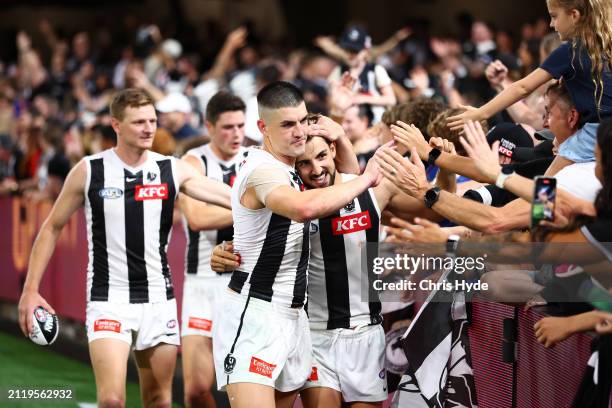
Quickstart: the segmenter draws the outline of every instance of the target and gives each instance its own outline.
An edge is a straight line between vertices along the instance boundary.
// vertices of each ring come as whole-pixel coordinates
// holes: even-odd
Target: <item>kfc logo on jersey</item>
[[[158,199],[162,199],[164,200],[168,198],[168,187],[166,182],[162,184],[154,185],[137,185],[135,192],[135,200],[140,201]]]
[[[260,359],[253,356],[251,360],[250,365],[249,371],[272,379],[272,373],[276,366],[275,364],[268,363]]]
[[[94,321],[94,332],[101,331],[110,331],[114,332],[119,333],[121,328],[121,324],[119,321],[106,319],[99,319]]]
[[[339,235],[346,234],[368,229],[372,227],[370,216],[368,211],[364,211],[350,216],[341,217],[337,217],[332,220],[332,231],[333,235]]]

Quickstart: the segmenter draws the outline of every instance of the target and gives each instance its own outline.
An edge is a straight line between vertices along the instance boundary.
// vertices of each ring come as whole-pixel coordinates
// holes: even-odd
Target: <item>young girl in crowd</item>
[[[506,89],[480,108],[470,108],[464,113],[448,118],[448,124],[451,129],[459,131],[468,120],[478,121],[486,119],[529,95],[540,86],[553,78],[563,80],[580,115],[580,128],[575,135],[562,144],[559,149],[559,154],[549,169],[547,174],[554,174],[567,164],[593,161],[597,127],[602,119],[612,116],[612,26],[610,22],[612,18],[612,3],[608,0],[546,0],[551,19],[551,25],[558,33],[563,42],[540,66],[527,76]]]

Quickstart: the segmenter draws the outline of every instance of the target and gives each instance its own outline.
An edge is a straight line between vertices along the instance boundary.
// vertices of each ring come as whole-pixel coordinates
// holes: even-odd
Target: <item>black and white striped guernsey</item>
[[[185,269],[186,274],[190,275],[196,275],[202,277],[215,277],[219,275],[210,268],[210,257],[214,246],[224,241],[229,241],[233,239],[233,227],[231,226],[220,230],[194,231],[189,228],[187,220],[183,216],[183,222],[187,238],[187,243]],[[224,183],[232,186],[237,174],[237,168],[244,158],[246,153],[246,148],[241,147],[236,155],[231,160],[225,161],[221,160],[212,150],[210,144],[206,144],[190,150],[186,154],[196,157],[201,163],[206,172],[207,177]]]
[[[309,242],[308,236],[309,222],[303,223],[296,222],[273,212],[267,208],[252,210],[241,205],[240,200],[245,190],[248,178],[255,169],[264,164],[271,165],[288,175],[287,184],[297,190],[303,190],[303,185],[293,167],[280,162],[267,152],[257,148],[249,148],[247,157],[240,168],[232,190],[231,202],[234,225],[234,250],[241,255],[241,266],[233,272],[229,287],[233,290],[245,296],[250,296],[287,307],[300,307],[304,304],[306,295]]]
[[[84,159],[87,165],[87,178],[85,190],[85,210],[88,239],[89,259],[87,273],[87,301],[108,301],[118,303],[138,303],[157,302],[174,298],[173,287],[166,252],[172,226],[174,203],[177,197],[178,185],[175,158],[148,151],[145,163],[135,169],[121,161],[113,148]]]
[[[366,253],[366,243],[377,243],[379,239],[380,219],[380,211],[373,189],[368,189],[344,207],[330,216],[312,221],[310,228],[310,238],[311,252],[309,264],[308,297],[308,313],[311,329],[326,329],[349,328],[366,324],[376,324],[381,322],[381,304],[378,300],[371,302],[362,302],[362,290],[367,276],[369,288],[375,278],[370,268],[367,275],[362,271],[366,259],[371,266],[373,257],[377,256],[370,247]],[[337,173],[340,178],[345,182],[357,176]]]

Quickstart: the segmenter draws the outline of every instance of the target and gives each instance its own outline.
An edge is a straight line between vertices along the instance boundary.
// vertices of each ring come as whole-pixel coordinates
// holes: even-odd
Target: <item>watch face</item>
[[[513,172],[513,168],[509,166],[503,166],[501,170],[502,173],[508,175],[512,173]]]
[[[435,190],[428,190],[425,195],[425,199],[428,201],[431,201],[435,199],[436,195],[437,195]]]

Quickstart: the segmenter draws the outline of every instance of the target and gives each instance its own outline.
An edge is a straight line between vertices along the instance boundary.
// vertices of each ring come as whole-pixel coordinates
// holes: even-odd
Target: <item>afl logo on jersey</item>
[[[123,196],[123,192],[121,189],[113,187],[109,187],[99,190],[99,196],[104,199],[115,199],[119,198]]]
[[[318,233],[319,229],[319,227],[317,223],[311,221],[310,223],[309,232],[310,235],[314,235]]]
[[[164,200],[168,198],[168,187],[166,182],[162,184],[154,185],[137,185],[135,191],[135,200],[138,201],[160,199]]]

